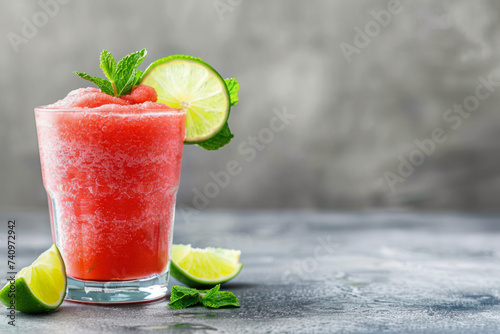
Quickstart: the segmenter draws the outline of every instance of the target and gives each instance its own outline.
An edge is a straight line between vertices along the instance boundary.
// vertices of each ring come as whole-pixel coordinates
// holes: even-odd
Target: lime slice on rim
[[[191,245],[179,245],[172,245],[171,267],[170,268],[172,276],[181,282],[191,287],[201,288],[211,287],[228,281],[235,277],[240,271],[243,265],[239,261],[241,252],[237,250],[208,247],[204,249],[196,248],[192,248]]]
[[[27,313],[38,313],[52,310],[57,308],[61,305],[66,294],[66,278],[64,262],[56,245],[52,245],[48,250],[43,253],[29,266],[20,270],[15,277],[14,290],[9,282],[4,286],[0,292],[0,300],[3,305],[10,307],[12,298],[16,310]]]
[[[173,108],[187,109],[186,122],[186,143],[197,143],[213,137],[222,129],[229,115],[230,107],[230,98],[228,90],[223,78],[209,65],[201,59],[185,55],[174,55],[154,61],[145,72],[141,83],[152,87],[156,90],[158,97],[157,102],[164,103]]]

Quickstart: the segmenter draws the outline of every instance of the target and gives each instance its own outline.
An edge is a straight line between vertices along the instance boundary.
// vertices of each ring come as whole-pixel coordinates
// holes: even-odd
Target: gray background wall
[[[33,107],[53,102],[86,83],[70,72],[77,70],[99,75],[98,56],[102,49],[108,49],[118,58],[144,47],[150,51],[146,63],[171,54],[183,53],[201,57],[218,69],[224,77],[237,77],[241,85],[240,104],[231,112],[230,125],[236,136],[231,144],[218,152],[207,152],[197,147],[186,146],[178,201],[185,209],[198,205],[192,202],[197,189],[202,191],[211,180],[209,173],[223,170],[230,159],[240,162],[243,170],[202,207],[215,208],[322,208],[326,209],[399,208],[478,210],[496,210],[500,191],[500,119],[498,86],[459,124],[442,119],[447,110],[473,96],[477,85],[489,76],[499,81],[500,5],[499,1],[399,1],[399,7],[383,25],[375,23],[373,12],[390,9],[389,1],[246,1],[227,0],[207,1],[64,1],[44,23],[15,51],[8,37],[10,32],[22,36],[22,27],[43,9],[42,2],[0,0],[0,211],[46,209],[46,199],[42,184],[33,112]],[[396,180],[391,189],[385,175],[398,175],[399,159],[419,158],[414,140],[429,139],[436,128],[442,128],[447,137],[411,174]],[[250,160],[237,149],[268,126],[275,109],[297,116]],[[370,29],[371,37],[352,54],[349,62],[341,50],[346,44],[355,45],[357,29]]]

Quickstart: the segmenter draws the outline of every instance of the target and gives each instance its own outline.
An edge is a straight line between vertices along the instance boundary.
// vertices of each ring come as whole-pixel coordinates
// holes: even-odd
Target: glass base
[[[167,293],[167,288],[169,272],[161,275],[153,275],[143,279],[124,281],[84,281],[67,277],[67,293],[65,299],[69,301],[75,302],[97,304],[117,304],[138,303],[155,301],[164,298]]]

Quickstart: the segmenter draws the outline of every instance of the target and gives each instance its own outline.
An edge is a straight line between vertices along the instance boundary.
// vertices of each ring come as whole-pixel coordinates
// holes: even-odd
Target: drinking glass
[[[168,281],[176,196],[179,183],[185,128],[186,111],[166,107],[147,110],[129,107],[125,110],[111,106],[102,106],[96,110],[92,108],[75,108],[53,109],[42,107],[35,108],[35,113],[43,182],[48,198],[53,239],[62,254],[65,263],[68,280],[66,299],[79,302],[98,303],[123,303],[144,302],[160,299],[166,295]]]

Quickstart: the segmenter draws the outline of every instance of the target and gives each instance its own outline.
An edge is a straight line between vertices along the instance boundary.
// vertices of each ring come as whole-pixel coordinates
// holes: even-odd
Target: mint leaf
[[[219,291],[220,287],[220,284],[213,288],[208,291],[202,299],[202,304],[206,307],[211,308],[215,308],[215,309],[223,307],[240,307],[238,299],[234,294],[228,291]]]
[[[104,79],[98,78],[100,77],[93,77],[83,72],[76,72],[75,70],[74,74],[75,73],[82,78],[90,81],[98,86],[101,90],[103,92],[110,95],[114,96],[113,88],[110,82]]]
[[[117,64],[116,68],[115,83],[118,96],[130,94],[132,90],[133,86],[136,81],[136,77],[137,69],[146,57],[147,53],[146,48],[141,50],[133,53],[126,56]]]
[[[114,58],[110,52],[106,50],[101,51],[100,60],[100,67],[105,75],[108,79],[109,81],[114,82],[115,80],[116,62]]]
[[[201,298],[200,294],[197,290],[181,286],[173,286],[171,290],[171,296],[170,301],[168,305],[172,308],[177,309],[181,309],[196,305],[196,304],[200,303]]]
[[[234,78],[230,78],[232,79],[225,79],[225,81],[228,91],[229,91],[230,103],[231,106],[235,106],[239,101],[238,94],[239,89],[239,85],[238,81]]]
[[[215,136],[203,141],[195,144],[207,150],[217,150],[224,146],[228,144],[234,136],[231,132],[228,125],[227,120],[225,124],[222,128]]]
[[[93,77],[83,72],[74,72],[81,77],[94,83],[105,93],[117,97],[124,95],[130,94],[134,85],[138,85],[142,79],[143,73],[144,72],[137,69],[141,64],[147,55],[146,48],[126,56],[117,63],[112,55],[109,51],[105,50],[102,51],[100,57],[100,67],[108,80],[97,77]]]
[[[219,291],[218,293],[211,298],[207,299],[206,298],[202,299],[202,302],[205,307],[211,308],[215,308],[215,309],[223,307],[241,307],[241,306],[238,299],[232,292],[226,291]]]

